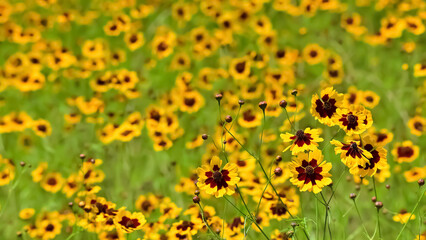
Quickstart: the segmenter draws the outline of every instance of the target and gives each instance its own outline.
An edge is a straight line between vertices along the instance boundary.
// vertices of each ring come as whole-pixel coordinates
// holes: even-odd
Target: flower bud
[[[245,104],[245,101],[243,100],[239,100],[238,102],[240,106],[241,106]]]
[[[354,193],[350,193],[349,197],[351,198],[349,199],[355,199],[356,198],[356,194]]]
[[[374,203],[376,204],[375,205],[377,209],[379,209],[383,207],[383,203],[379,201]]]
[[[215,95],[216,100],[220,103],[220,102],[223,97],[223,95],[219,93]]]
[[[280,177],[281,176],[283,172],[281,168],[280,167],[276,167],[278,168],[275,168],[274,173],[276,176]]]
[[[208,135],[206,134],[202,134],[202,138],[203,140],[207,140],[208,139]]]
[[[281,100],[279,104],[281,106],[279,107],[286,108],[287,104],[287,101],[285,100]]]
[[[278,155],[277,157],[276,155],[275,162],[278,163],[282,161],[282,156]]]
[[[232,117],[229,115],[228,115],[225,117],[225,121],[229,123],[232,122]]]
[[[420,187],[424,185],[425,184],[425,180],[423,179],[419,179],[418,182],[418,184]]]
[[[298,92],[295,88],[294,91],[293,89],[291,93],[293,96],[297,96]]]
[[[193,202],[197,204],[201,201],[200,200],[199,195],[198,197],[197,195],[193,197]]]
[[[263,101],[259,102],[259,107],[264,111],[265,110],[267,106],[267,102],[266,101]]]

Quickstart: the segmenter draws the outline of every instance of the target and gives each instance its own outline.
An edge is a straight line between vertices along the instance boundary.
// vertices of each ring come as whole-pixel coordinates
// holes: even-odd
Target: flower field
[[[181,0],[0,0],[0,239],[79,240],[256,240],[317,240],[365,239],[370,240],[426,240],[426,234],[426,64],[426,2],[421,0]]]

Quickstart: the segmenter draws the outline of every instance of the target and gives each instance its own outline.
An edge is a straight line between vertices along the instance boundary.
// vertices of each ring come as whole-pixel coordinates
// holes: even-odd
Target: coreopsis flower
[[[30,219],[34,214],[35,212],[36,211],[32,208],[24,208],[26,209],[22,209],[19,213],[19,217],[24,220]]]
[[[391,176],[390,167],[390,166],[387,162],[386,165],[381,169],[377,169],[376,174],[375,172],[374,177],[378,182],[382,183],[386,181],[386,179],[390,177]]]
[[[323,140],[324,139],[319,137],[319,130],[317,129],[306,128],[305,130],[298,130],[295,135],[294,135],[290,133],[281,134],[280,137],[282,138],[283,142],[292,142],[292,144],[283,151],[287,151],[289,148],[294,156],[295,155],[301,152],[308,151],[312,151],[318,148],[318,142],[322,142]]]
[[[426,119],[420,116],[415,116],[408,121],[408,127],[410,128],[410,132],[415,135],[418,136],[420,136],[426,133]]]
[[[387,160],[386,158],[387,154],[387,150],[381,145],[377,144],[374,138],[368,135],[362,139],[362,148],[370,153],[372,157],[368,158],[368,162],[364,165],[359,165],[354,167],[350,169],[351,174],[356,174],[362,177],[369,176],[373,176],[379,169],[383,169],[387,167]]]
[[[15,177],[15,166],[12,160],[4,158],[0,155],[0,186],[6,185],[10,183]]]
[[[289,165],[289,167],[294,176],[289,180],[301,190],[299,191],[307,191],[317,193],[321,192],[322,188],[332,183],[330,171],[333,165],[323,160],[323,156],[321,151],[317,149],[313,151],[308,153],[299,153],[292,161]]]
[[[317,44],[309,44],[304,48],[302,53],[303,57],[304,60],[310,65],[318,64],[319,63],[323,61],[325,56],[325,51],[322,47]]]
[[[143,214],[139,212],[136,212],[132,213],[128,211],[124,210],[124,208],[123,208],[118,211],[118,212],[114,219],[114,222],[118,229],[128,233],[138,230],[142,229],[143,225],[147,222]]]
[[[283,232],[279,231],[281,230],[275,229],[271,236],[271,240],[291,240],[290,236],[286,233],[288,232]]]
[[[211,160],[209,165],[204,165],[197,169],[198,179],[197,186],[202,190],[209,194],[213,195],[218,198],[226,194],[231,195],[235,193],[234,185],[238,183],[240,179],[238,176],[238,169],[237,165],[231,163],[227,163],[222,169],[222,161],[216,155]]]
[[[182,220],[178,222],[173,223],[173,224],[170,230],[170,234],[173,236],[172,239],[191,239],[193,235],[195,235],[204,225],[201,219],[197,218],[194,218],[189,221],[186,221]]]
[[[392,155],[394,156],[394,160],[399,163],[406,162],[411,162],[415,160],[419,155],[419,146],[414,145],[411,141],[408,140],[401,143],[399,142],[394,145],[394,147],[392,151]]]
[[[62,225],[58,219],[45,219],[47,220],[42,220],[40,223],[36,224],[39,231],[38,236],[42,239],[53,239],[58,235],[61,233]]]
[[[370,91],[363,91],[361,101],[364,106],[371,109],[375,107],[379,102],[380,100],[380,96],[375,93],[376,92]]]
[[[45,120],[41,119],[39,120],[33,121],[32,128],[33,130],[36,134],[37,135],[41,137],[45,137],[50,135],[52,130],[51,131],[51,126],[49,122]]]
[[[347,135],[360,134],[362,133],[371,126],[373,122],[371,112],[360,105],[352,105],[348,108],[341,108],[337,109],[337,113],[338,117],[336,118],[337,122],[341,128],[345,131]]]
[[[54,172],[46,174],[46,175],[41,182],[41,185],[46,191],[54,193],[59,192],[57,191],[61,190],[64,180],[61,174],[59,173]]]
[[[340,154],[341,161],[347,166],[350,168],[356,167],[359,165],[364,166],[369,162],[368,158],[369,159],[373,157],[370,152],[362,148],[359,142],[360,141],[351,141],[348,143],[343,143],[339,141],[333,139],[330,143],[334,145],[336,149],[334,149],[336,154]]]
[[[424,167],[414,167],[408,171],[406,171],[404,172],[404,176],[407,182],[414,182],[418,181],[418,180],[426,177],[426,166]]]
[[[404,224],[410,220],[414,220],[416,217],[413,213],[411,216],[411,213],[404,209],[401,209],[399,213],[392,217],[393,221],[397,222],[401,222],[399,223]]]
[[[332,126],[336,124],[334,119],[337,114],[337,109],[341,107],[343,101],[344,95],[337,92],[331,87],[321,90],[320,96],[316,95],[318,94],[313,95],[311,102],[312,104],[310,111],[313,116],[319,121],[325,125]]]

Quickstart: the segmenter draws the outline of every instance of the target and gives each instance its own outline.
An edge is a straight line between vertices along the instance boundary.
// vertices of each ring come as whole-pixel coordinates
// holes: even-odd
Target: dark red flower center
[[[220,167],[216,165],[214,165],[213,170],[205,173],[205,176],[208,177],[205,182],[206,185],[210,185],[211,188],[213,188],[217,186],[217,190],[228,187],[228,183],[226,183],[232,179],[229,176],[229,171],[224,169],[220,171]]]
[[[302,161],[302,166],[297,167],[296,170],[298,172],[298,176],[297,177],[299,181],[304,181],[304,184],[308,184],[311,181],[312,185],[316,185],[316,181],[319,180],[319,181],[323,179],[323,176],[321,175],[322,169],[322,167],[318,166],[317,161],[316,159],[313,159],[309,162],[305,160]]]
[[[298,130],[294,136],[290,137],[291,140],[294,140],[294,144],[295,144],[300,147],[304,145],[304,144],[309,145],[311,144],[311,142],[313,139],[309,133],[304,133],[304,131],[302,130]]]
[[[327,118],[325,117],[331,118],[336,111],[337,107],[335,106],[336,102],[336,100],[332,98],[330,98],[328,94],[325,94],[321,99],[317,99],[315,102],[316,106],[315,111],[319,114],[321,118]]]
[[[280,202],[276,202],[278,203],[271,205],[270,209],[273,215],[276,215],[281,216],[286,214],[287,213],[287,209],[285,205]]]
[[[404,157],[408,158],[412,156],[414,154],[414,150],[411,147],[407,146],[401,146],[403,147],[399,147],[397,151],[398,155],[398,157]]]
[[[351,144],[343,144],[343,148],[342,146],[341,149],[346,151],[346,156],[350,156],[354,158],[359,157],[357,158],[362,158],[362,149],[358,148],[357,144],[354,142],[349,143]]]
[[[120,222],[118,223],[121,225],[127,228],[137,228],[140,224],[138,220],[139,219],[131,219],[125,216],[124,216]]]
[[[343,126],[346,126],[348,130],[352,129],[356,129],[356,128],[358,125],[358,117],[352,114],[352,112],[351,112],[347,114],[342,114],[342,116],[339,120],[341,123],[342,121]]]
[[[367,166],[363,167],[359,165],[358,164],[358,168],[362,168],[365,170],[369,169],[373,169],[378,162],[380,161],[380,157],[379,152],[375,149],[374,148],[371,144],[366,144],[364,147],[364,149],[370,152],[372,156],[372,158],[368,159],[370,161],[365,165]]]

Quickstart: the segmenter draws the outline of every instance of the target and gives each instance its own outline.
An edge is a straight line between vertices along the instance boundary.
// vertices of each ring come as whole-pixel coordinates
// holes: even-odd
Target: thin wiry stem
[[[286,108],[284,108],[287,118],[290,124],[292,130],[295,131],[295,127],[293,125],[292,121],[290,119],[288,112]]]
[[[202,207],[201,203],[198,203],[198,205],[200,209],[201,216],[204,223],[208,229],[217,239],[221,239],[211,228],[209,224],[207,222],[205,218],[204,211],[203,207]]]
[[[358,215],[361,222],[363,228],[365,232],[368,237],[369,238],[370,238],[369,234],[365,226],[360,213],[356,203],[356,199],[353,199],[353,202]]]
[[[379,239],[382,239],[381,231],[380,220],[380,216],[379,212],[380,212],[379,208],[377,208],[377,222],[379,235]],[[377,193],[375,181],[375,177],[373,176],[372,178],[373,182],[373,186],[375,194],[376,200],[377,198]]]
[[[422,199],[425,194],[426,188],[421,192],[421,193],[419,198],[410,215],[407,221],[404,225],[400,232],[399,233],[396,239],[397,240],[402,236],[402,232],[403,232],[415,211]]]
[[[256,217],[252,215],[244,199],[238,186],[239,185],[236,185],[236,189],[248,213],[248,214],[252,220],[253,222],[256,226],[261,232],[265,237],[265,238],[269,240],[269,237],[268,236],[258,224],[255,218]]]
[[[325,240],[326,233],[328,220],[328,215],[329,209],[328,209],[329,207],[327,203],[326,205],[324,204],[326,211],[324,223],[323,235],[323,239]],[[328,202],[325,199],[325,198],[322,192],[320,192],[321,197],[323,198],[324,202]],[[331,235],[330,233],[330,237],[331,239]]]

